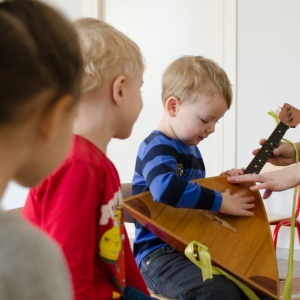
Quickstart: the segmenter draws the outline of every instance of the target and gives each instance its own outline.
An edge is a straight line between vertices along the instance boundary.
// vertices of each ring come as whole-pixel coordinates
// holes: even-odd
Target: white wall
[[[81,17],[93,17],[97,18],[100,14],[101,2],[100,0],[75,0],[77,1],[71,0],[41,0],[53,6],[57,9],[59,10],[66,15],[69,19],[74,20]]]
[[[292,0],[253,0],[251,1],[238,1],[237,67],[237,138],[236,145],[238,166],[247,166],[253,158],[251,151],[259,146],[258,142],[260,138],[268,138],[276,126],[274,121],[267,113],[286,102],[300,109],[300,101],[299,85],[300,77],[299,73],[300,65],[300,2]],[[290,214],[292,202],[292,190],[279,193],[273,193],[271,197],[265,201],[267,211],[277,213]],[[278,248],[289,248],[289,228],[283,228],[279,235]],[[300,124],[297,128],[288,130],[285,137],[293,141],[300,141]],[[297,236],[295,240],[296,249],[300,249]]]

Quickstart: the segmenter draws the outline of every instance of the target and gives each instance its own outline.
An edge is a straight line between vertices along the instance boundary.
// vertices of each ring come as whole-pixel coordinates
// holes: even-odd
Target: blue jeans
[[[248,299],[235,284],[224,276],[214,275],[213,279],[203,282],[201,269],[194,264],[186,257],[169,246],[164,246],[149,253],[142,261],[140,268],[141,273],[147,285],[153,292],[164,295],[171,298],[189,300],[218,300],[235,300]]]
[[[126,286],[123,296],[122,295],[121,300],[154,300],[157,298],[153,298],[136,289],[132,287]]]

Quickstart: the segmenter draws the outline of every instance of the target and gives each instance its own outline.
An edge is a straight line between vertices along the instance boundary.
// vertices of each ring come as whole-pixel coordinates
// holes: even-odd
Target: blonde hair
[[[122,33],[110,25],[103,21],[91,18],[82,18],[74,22],[75,28],[79,36],[84,64],[84,74],[82,86],[82,91],[85,92],[97,90],[102,85],[104,78],[117,76],[121,75],[125,75],[129,81],[136,78],[139,73],[144,70],[144,60],[138,45]]]
[[[183,56],[172,62],[163,73],[162,82],[162,100],[164,104],[170,96],[174,96],[178,98],[182,101],[186,101],[192,97],[195,93],[212,95],[217,94],[221,95],[225,98],[228,108],[231,106],[232,98],[232,91],[230,82],[224,70],[213,61],[200,56]]]

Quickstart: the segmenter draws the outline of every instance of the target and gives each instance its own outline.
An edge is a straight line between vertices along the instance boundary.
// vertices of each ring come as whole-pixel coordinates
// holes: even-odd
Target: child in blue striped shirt
[[[227,191],[223,193],[200,186],[191,180],[205,178],[205,167],[202,155],[197,145],[215,131],[216,124],[230,107],[232,100],[232,89],[228,78],[224,70],[211,60],[198,56],[183,56],[171,63],[164,73],[162,81],[162,99],[164,106],[164,113],[158,128],[151,133],[140,145],[138,152],[133,180],[133,194],[139,193],[150,190],[154,200],[178,208],[191,208],[207,210],[240,216],[253,216],[254,199],[246,189],[232,195]],[[136,221],[136,236],[134,244],[134,253],[141,272],[149,288],[158,293],[177,299],[219,299],[226,300],[243,299],[244,295],[234,283],[223,276],[216,276],[210,281],[202,281],[201,270],[184,256],[165,243]],[[222,174],[237,175],[242,174],[243,170],[233,169]]]

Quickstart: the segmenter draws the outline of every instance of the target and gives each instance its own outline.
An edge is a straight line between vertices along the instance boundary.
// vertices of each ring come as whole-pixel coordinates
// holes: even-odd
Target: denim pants
[[[189,300],[235,300],[248,299],[235,284],[224,276],[214,274],[213,279],[203,282],[201,270],[184,255],[178,252],[169,246],[164,246],[149,253],[142,261],[140,268],[141,273],[147,285],[153,292],[164,295],[171,298]]]
[[[127,286],[126,287],[123,296],[122,295],[121,300],[154,300],[157,298],[153,298],[134,288]]]

